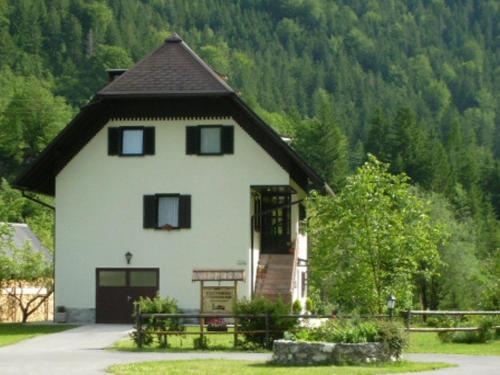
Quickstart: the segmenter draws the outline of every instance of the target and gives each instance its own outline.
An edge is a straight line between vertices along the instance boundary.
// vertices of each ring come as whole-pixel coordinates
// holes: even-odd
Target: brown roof
[[[163,95],[190,95],[225,94],[232,93],[233,89],[207,64],[203,61],[187,46],[177,34],[173,34],[160,47],[137,63],[134,67],[124,73],[98,92],[98,96]]]
[[[33,191],[49,195],[55,195],[55,177],[64,167],[111,118],[180,118],[231,117],[287,171],[293,180],[306,191],[313,187],[330,192],[330,188],[300,156],[267,124],[218,76],[216,72],[198,57],[175,33],[160,47],[150,55],[141,60],[136,66],[121,75],[100,91],[55,138],[30,165],[25,167],[19,174],[13,184],[16,188]]]

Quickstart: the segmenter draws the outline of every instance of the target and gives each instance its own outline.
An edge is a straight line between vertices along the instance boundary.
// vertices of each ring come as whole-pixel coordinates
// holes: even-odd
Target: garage
[[[158,291],[159,279],[159,269],[155,268],[98,268],[96,271],[96,323],[132,323],[133,303],[141,297],[155,297]]]

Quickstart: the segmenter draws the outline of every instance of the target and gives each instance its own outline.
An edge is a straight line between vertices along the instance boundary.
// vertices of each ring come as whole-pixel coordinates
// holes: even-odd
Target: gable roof
[[[21,248],[28,243],[31,247],[34,252],[40,252],[44,254],[48,259],[52,259],[52,258],[48,249],[44,247],[36,235],[32,231],[28,225],[24,223],[1,223],[0,221],[0,225],[6,225],[12,228],[12,237],[13,245],[17,248]]]
[[[131,69],[124,73],[98,92],[98,96],[151,95],[190,95],[225,94],[232,93],[233,89],[220,78],[217,73],[195,54],[177,34],[173,34],[171,37],[167,38],[164,44],[140,61]]]
[[[305,190],[309,190],[312,184],[317,189],[330,193],[331,189],[307,163],[267,124],[224,82],[210,66],[205,63],[182,41],[178,35],[174,34],[159,48],[106,86],[92,99],[31,164],[18,175],[13,184],[16,188],[33,191],[49,195],[55,195],[55,177],[64,167],[110,119],[120,118],[225,117],[231,117],[287,171],[293,180]]]

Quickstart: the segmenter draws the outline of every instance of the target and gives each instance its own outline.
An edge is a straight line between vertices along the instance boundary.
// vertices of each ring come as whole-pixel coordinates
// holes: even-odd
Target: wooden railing
[[[405,320],[406,330],[409,332],[443,332],[476,331],[480,330],[480,327],[411,327],[413,316],[421,316],[425,317],[434,316],[453,316],[457,317],[470,316],[500,316],[500,311],[445,311],[423,310],[408,310],[405,315]],[[500,328],[500,326],[496,326],[493,328]]]
[[[135,311],[135,326],[137,337],[137,343],[138,347],[142,347],[144,343],[144,321],[153,318],[157,320],[177,319],[184,320],[188,319],[193,320],[197,320],[197,325],[200,329],[196,331],[186,331],[158,330],[154,331],[155,335],[163,336],[176,335],[198,335],[202,341],[206,335],[212,335],[229,334],[234,336],[234,346],[238,346],[238,339],[239,335],[254,334],[263,334],[263,340],[266,348],[270,348],[272,344],[271,334],[283,334],[284,330],[276,330],[271,328],[272,319],[300,319],[304,320],[317,319],[349,319],[353,318],[370,319],[390,319],[389,315],[380,314],[378,315],[342,315],[294,314],[282,315],[260,314],[176,314],[142,313],[137,305]],[[210,319],[230,319],[234,323],[227,325],[234,331],[208,331],[206,322]],[[249,331],[241,329],[241,319],[264,319],[264,329]]]

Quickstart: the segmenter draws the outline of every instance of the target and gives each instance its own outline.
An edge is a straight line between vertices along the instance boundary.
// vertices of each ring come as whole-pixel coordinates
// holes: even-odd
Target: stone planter
[[[383,362],[394,361],[400,358],[400,353],[392,352],[385,347],[383,343],[378,342],[353,344],[341,343],[310,342],[282,340],[275,340],[273,344],[273,351],[272,362],[284,365],[319,365],[330,364],[337,365],[350,364],[354,365],[375,362]]]

